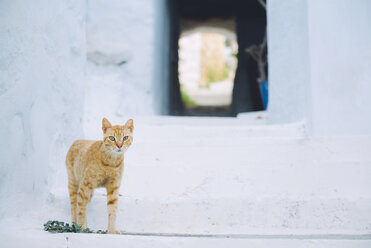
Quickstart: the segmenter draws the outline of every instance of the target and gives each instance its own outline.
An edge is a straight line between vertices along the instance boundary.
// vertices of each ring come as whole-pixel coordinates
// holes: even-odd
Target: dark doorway
[[[235,116],[241,112],[258,111],[264,109],[258,82],[259,74],[258,64],[251,55],[247,52],[252,46],[261,44],[265,37],[266,23],[266,14],[265,10],[257,0],[168,0],[168,5],[170,16],[170,57],[169,114],[174,115],[219,116]],[[182,33],[200,27],[204,27],[212,29],[224,30],[228,32],[234,32],[238,46],[237,55],[237,66],[233,80],[233,90],[231,90],[231,103],[228,107],[202,106],[192,108],[188,108],[184,102],[184,95],[181,94],[181,90],[179,78],[179,40]],[[263,71],[267,72],[266,65]],[[233,21],[234,25],[230,26]]]

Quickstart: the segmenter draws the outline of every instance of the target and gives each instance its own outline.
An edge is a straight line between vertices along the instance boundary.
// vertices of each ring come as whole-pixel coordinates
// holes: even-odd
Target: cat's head
[[[123,154],[129,147],[132,143],[133,139],[133,130],[134,126],[133,124],[133,120],[131,119],[128,120],[125,125],[116,125],[112,126],[110,122],[105,118],[103,118],[102,122],[103,138],[103,142],[104,146],[112,152],[117,155]]]

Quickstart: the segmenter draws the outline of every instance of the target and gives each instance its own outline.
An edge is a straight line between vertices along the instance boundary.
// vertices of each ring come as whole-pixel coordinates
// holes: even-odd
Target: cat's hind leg
[[[93,188],[92,184],[85,179],[80,183],[77,195],[77,222],[84,230],[87,226],[86,225],[86,216],[87,206],[90,201],[92,196],[93,196]]]
[[[70,182],[69,180],[68,187],[70,199],[71,209],[72,222],[77,222],[76,212],[77,206],[77,199],[78,187],[74,182]]]
[[[77,200],[78,186],[76,182],[73,170],[73,166],[67,155],[66,164],[68,176],[68,186],[70,201],[71,212],[72,222],[77,222],[76,213],[77,204]]]

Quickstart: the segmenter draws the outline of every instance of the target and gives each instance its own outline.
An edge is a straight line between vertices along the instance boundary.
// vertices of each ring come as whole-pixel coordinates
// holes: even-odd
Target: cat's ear
[[[133,126],[133,121],[134,120],[130,119],[126,122],[125,126],[130,129],[131,132],[133,132],[134,124]]]
[[[112,127],[111,123],[105,118],[103,118],[102,123],[102,129],[105,134],[107,130],[107,129]]]

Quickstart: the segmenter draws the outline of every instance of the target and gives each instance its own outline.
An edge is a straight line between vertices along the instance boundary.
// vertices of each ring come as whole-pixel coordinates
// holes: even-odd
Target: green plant
[[[192,99],[190,97],[185,91],[181,89],[180,94],[181,92],[181,97],[182,101],[185,105],[192,106],[193,106],[197,105],[195,101]]]
[[[224,66],[222,70],[222,73],[220,73],[214,68],[208,68],[207,73],[207,83],[217,82],[222,81],[228,78],[229,76],[230,67],[229,67],[228,63],[225,62]]]
[[[257,82],[260,83],[267,80],[267,74],[265,70],[266,67],[268,62],[267,47],[267,30],[265,30],[265,34],[262,42],[258,45],[252,45],[249,47],[245,49],[245,52],[249,54],[256,62],[258,66],[259,76],[259,78],[257,78]],[[266,12],[266,1],[264,0],[257,0],[262,6],[265,10]]]
[[[108,232],[100,230],[96,231],[96,232],[88,228],[84,229],[79,225],[77,223],[73,222],[72,225],[69,225],[69,223],[65,223],[60,221],[54,221],[48,220],[44,225],[44,230],[53,233],[63,233],[67,232],[76,233],[92,233],[105,234]]]
[[[217,70],[213,68],[208,68],[207,73],[207,81],[208,83],[213,82],[219,81],[218,80]]]
[[[228,63],[226,62],[225,61],[225,65],[223,69],[222,80],[222,81],[228,78],[229,77],[230,67]]]

